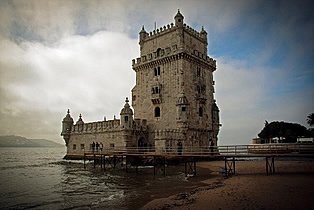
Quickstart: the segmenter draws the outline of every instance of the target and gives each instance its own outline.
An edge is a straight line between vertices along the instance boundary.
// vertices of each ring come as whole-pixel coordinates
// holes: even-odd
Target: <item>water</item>
[[[38,209],[138,209],[152,199],[162,197],[168,196],[181,191],[199,186],[200,182],[185,179],[182,168],[178,167],[167,167],[167,176],[158,175],[154,177],[152,168],[142,168],[137,175],[134,169],[127,173],[122,170],[111,170],[104,172],[99,168],[94,169],[91,162],[85,170],[82,161],[66,161],[62,159],[65,154],[65,148],[0,148],[0,209],[23,209],[27,208]]]

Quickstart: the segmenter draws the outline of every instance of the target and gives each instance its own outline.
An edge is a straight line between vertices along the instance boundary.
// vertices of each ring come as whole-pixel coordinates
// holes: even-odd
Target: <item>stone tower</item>
[[[198,32],[185,24],[183,15],[178,11],[174,18],[175,24],[172,23],[148,33],[143,26],[139,34],[140,57],[133,60],[132,65],[133,69],[136,73],[136,84],[132,91],[132,105],[134,109],[134,118],[146,119],[151,132],[150,131],[149,137],[156,147],[173,148],[180,142],[185,146],[208,146],[209,140],[213,140],[217,146],[217,137],[219,130],[219,110],[214,98],[214,88],[213,73],[216,69],[216,61],[207,56],[207,33],[203,28]]]
[[[70,110],[68,109],[67,113],[62,122],[62,130],[61,134],[64,138],[66,145],[66,146],[68,145],[71,134],[72,127],[74,122],[73,119],[70,114]]]

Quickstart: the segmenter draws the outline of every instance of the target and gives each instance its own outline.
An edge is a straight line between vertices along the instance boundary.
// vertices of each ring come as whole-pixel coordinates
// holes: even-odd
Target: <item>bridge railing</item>
[[[299,153],[314,153],[314,144],[261,144],[241,145],[237,145],[215,146],[212,147],[208,146],[196,146],[174,147],[170,147],[166,148],[162,147],[115,147],[99,149],[96,151],[87,151],[87,152],[99,154],[132,154],[136,155],[140,154],[147,155],[166,155],[170,156],[187,155],[191,156],[194,155],[200,156],[202,155],[206,156],[211,155],[238,155],[261,154],[276,154]]]

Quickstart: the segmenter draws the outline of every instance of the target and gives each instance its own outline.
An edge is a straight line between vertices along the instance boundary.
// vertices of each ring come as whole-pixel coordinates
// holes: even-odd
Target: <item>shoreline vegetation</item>
[[[224,167],[224,161],[210,161],[197,163],[197,176],[189,179],[199,179],[203,186],[191,190],[183,191],[177,195],[175,191],[172,196],[155,199],[149,202],[141,208],[142,210],[151,209],[157,210],[176,209],[270,209],[314,209],[314,204],[312,201],[314,185],[313,179],[314,177],[314,160],[289,160],[285,161],[275,160],[276,173],[272,175],[266,176],[265,169],[265,160],[241,161],[236,161],[236,174],[230,177],[225,178],[221,171]]]
[[[66,146],[52,141],[51,140],[41,139],[28,139],[24,137],[12,135],[7,135],[9,136],[0,136],[0,147],[64,147]]]

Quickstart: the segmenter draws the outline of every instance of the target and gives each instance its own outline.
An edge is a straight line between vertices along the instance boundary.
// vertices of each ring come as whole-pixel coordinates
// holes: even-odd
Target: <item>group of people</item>
[[[95,152],[101,151],[102,153],[103,149],[103,143],[93,142],[92,145],[92,151],[94,152],[97,151]]]

